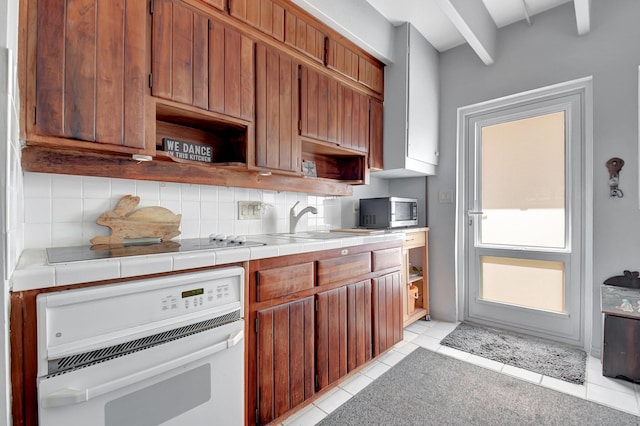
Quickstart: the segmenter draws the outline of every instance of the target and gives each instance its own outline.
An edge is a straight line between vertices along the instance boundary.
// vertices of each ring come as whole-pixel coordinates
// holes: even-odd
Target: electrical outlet
[[[260,202],[244,201],[238,201],[238,220],[244,220],[261,219],[261,214],[260,207],[261,203]]]

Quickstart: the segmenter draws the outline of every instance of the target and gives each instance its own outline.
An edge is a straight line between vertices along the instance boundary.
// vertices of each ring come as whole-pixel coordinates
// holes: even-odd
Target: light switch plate
[[[439,203],[444,204],[452,204],[453,202],[453,192],[451,191],[440,191],[438,195],[439,195]]]
[[[238,201],[238,220],[244,220],[261,219],[260,202],[250,201]]]

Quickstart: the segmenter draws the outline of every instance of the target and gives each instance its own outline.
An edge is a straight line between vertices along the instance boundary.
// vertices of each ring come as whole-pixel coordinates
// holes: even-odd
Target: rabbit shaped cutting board
[[[166,208],[156,206],[140,208],[134,211],[140,200],[138,196],[127,195],[122,197],[113,211],[103,213],[96,221],[97,224],[109,227],[111,231],[110,237],[96,236],[89,241],[93,244],[122,244],[125,238],[145,238],[152,237],[159,238],[164,241],[180,235],[179,227],[181,219],[181,214],[176,215]]]

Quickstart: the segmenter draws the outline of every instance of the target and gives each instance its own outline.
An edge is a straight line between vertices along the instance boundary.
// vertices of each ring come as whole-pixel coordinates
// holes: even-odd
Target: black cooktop
[[[49,264],[62,263],[78,261],[114,258],[139,255],[180,252],[188,252],[202,250],[229,249],[265,245],[265,243],[230,239],[195,238],[197,239],[185,239],[174,241],[147,241],[127,242],[116,245],[92,245],[69,247],[55,247],[46,249]]]

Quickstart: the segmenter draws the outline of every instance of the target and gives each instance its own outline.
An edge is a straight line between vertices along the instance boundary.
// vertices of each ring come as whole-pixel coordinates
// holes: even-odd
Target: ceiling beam
[[[577,30],[579,35],[584,35],[590,32],[590,12],[591,0],[574,0],[574,5],[576,17],[577,26]]]
[[[482,1],[474,0],[435,0],[444,13],[455,26],[467,42],[481,59],[485,65],[490,65],[494,63],[496,50],[496,44],[497,28],[494,22]]]

